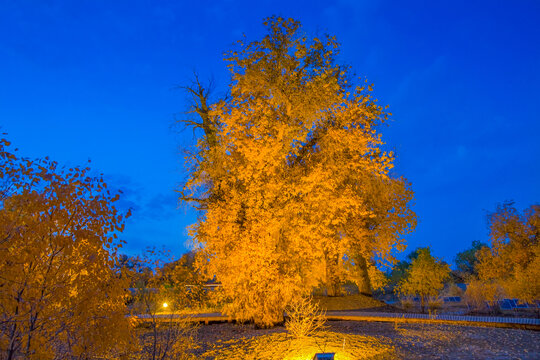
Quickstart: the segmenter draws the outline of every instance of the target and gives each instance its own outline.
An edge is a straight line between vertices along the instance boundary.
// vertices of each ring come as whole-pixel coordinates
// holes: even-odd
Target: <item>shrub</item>
[[[467,285],[467,289],[465,293],[465,301],[469,307],[475,310],[485,310],[488,304],[496,304],[496,302],[504,297],[503,289],[495,282],[484,282],[480,280],[476,279],[471,279]]]
[[[464,292],[460,287],[455,284],[451,284],[448,288],[445,295],[450,296],[462,297],[464,294]]]
[[[289,305],[286,310],[288,319],[286,321],[285,326],[289,334],[296,338],[303,338],[311,335],[318,330],[322,330],[326,321],[325,314],[311,298],[307,297],[296,301]]]
[[[439,299],[434,300],[428,301],[428,309],[430,313],[435,313],[442,309],[442,301]]]
[[[401,302],[401,306],[403,310],[407,312],[411,311],[414,307],[414,304],[412,300],[407,298],[408,299],[402,299]]]
[[[171,314],[166,318],[159,319],[153,316],[143,332],[141,339],[142,350],[136,358],[139,360],[153,360],[157,359],[166,360],[193,360],[197,357],[190,351],[197,346],[196,337],[199,326],[187,317],[180,319]]]

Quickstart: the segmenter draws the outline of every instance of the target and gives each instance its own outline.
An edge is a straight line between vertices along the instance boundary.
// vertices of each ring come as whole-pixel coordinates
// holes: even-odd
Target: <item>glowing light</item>
[[[313,358],[313,360],[334,360],[334,353],[317,353]]]
[[[167,308],[168,306],[167,302],[164,302],[162,306],[164,307],[162,308]]]

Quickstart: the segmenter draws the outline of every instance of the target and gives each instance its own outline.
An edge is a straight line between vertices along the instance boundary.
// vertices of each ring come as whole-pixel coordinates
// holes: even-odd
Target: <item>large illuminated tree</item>
[[[335,64],[339,46],[333,37],[307,39],[301,34],[299,22],[271,17],[265,21],[269,33],[261,40],[248,43],[239,41],[238,50],[230,52],[227,59],[231,73],[230,96],[209,107],[207,95],[198,82],[189,89],[198,102],[194,109],[200,116],[201,122],[189,122],[204,131],[193,154],[189,156],[190,176],[183,190],[182,199],[195,202],[202,211],[199,221],[193,228],[193,236],[206,255],[204,264],[210,275],[216,275],[229,302],[224,310],[242,320],[253,320],[261,326],[272,325],[282,319],[284,306],[295,297],[308,292],[315,286],[325,285],[330,295],[339,294],[343,280],[354,279],[369,292],[369,271],[375,260],[392,260],[391,251],[403,248],[400,236],[415,226],[415,215],[407,206],[413,193],[404,179],[390,176],[394,154],[381,150],[382,142],[378,129],[389,116],[371,95],[372,87],[366,84],[356,87],[351,84],[350,69]]]

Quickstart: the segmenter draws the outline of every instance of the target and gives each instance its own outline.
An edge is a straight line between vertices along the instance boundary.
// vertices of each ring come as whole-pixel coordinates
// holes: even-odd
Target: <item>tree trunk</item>
[[[16,351],[17,346],[16,341],[16,335],[17,325],[15,321],[11,329],[10,338],[10,342],[9,347],[7,353],[7,360],[11,360],[14,359]]]
[[[368,296],[372,296],[372,289],[368,271],[368,264],[365,258],[362,254],[357,254],[356,258],[357,266],[358,266],[360,279],[357,284],[358,286],[359,293]]]
[[[424,296],[420,296],[421,302],[421,312],[422,314],[425,313],[425,298]]]
[[[15,312],[13,319],[13,323],[11,327],[9,347],[7,353],[7,360],[11,360],[15,358],[16,352],[21,343],[17,344],[17,335],[18,331],[17,326],[17,317],[19,313],[19,304],[23,301],[21,299],[24,289],[24,288],[18,292],[17,297],[17,304],[15,307]],[[26,282],[25,285],[26,287]]]
[[[326,280],[327,296],[341,296],[341,280],[339,276],[339,255],[332,256],[327,253],[325,254],[326,270]]]

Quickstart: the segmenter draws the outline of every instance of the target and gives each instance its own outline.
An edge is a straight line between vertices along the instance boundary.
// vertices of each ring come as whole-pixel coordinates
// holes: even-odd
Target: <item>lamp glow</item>
[[[316,353],[313,358],[313,360],[334,360],[334,357],[335,353]]]
[[[168,306],[168,305],[165,301],[162,306],[164,307],[162,308],[167,308]]]

